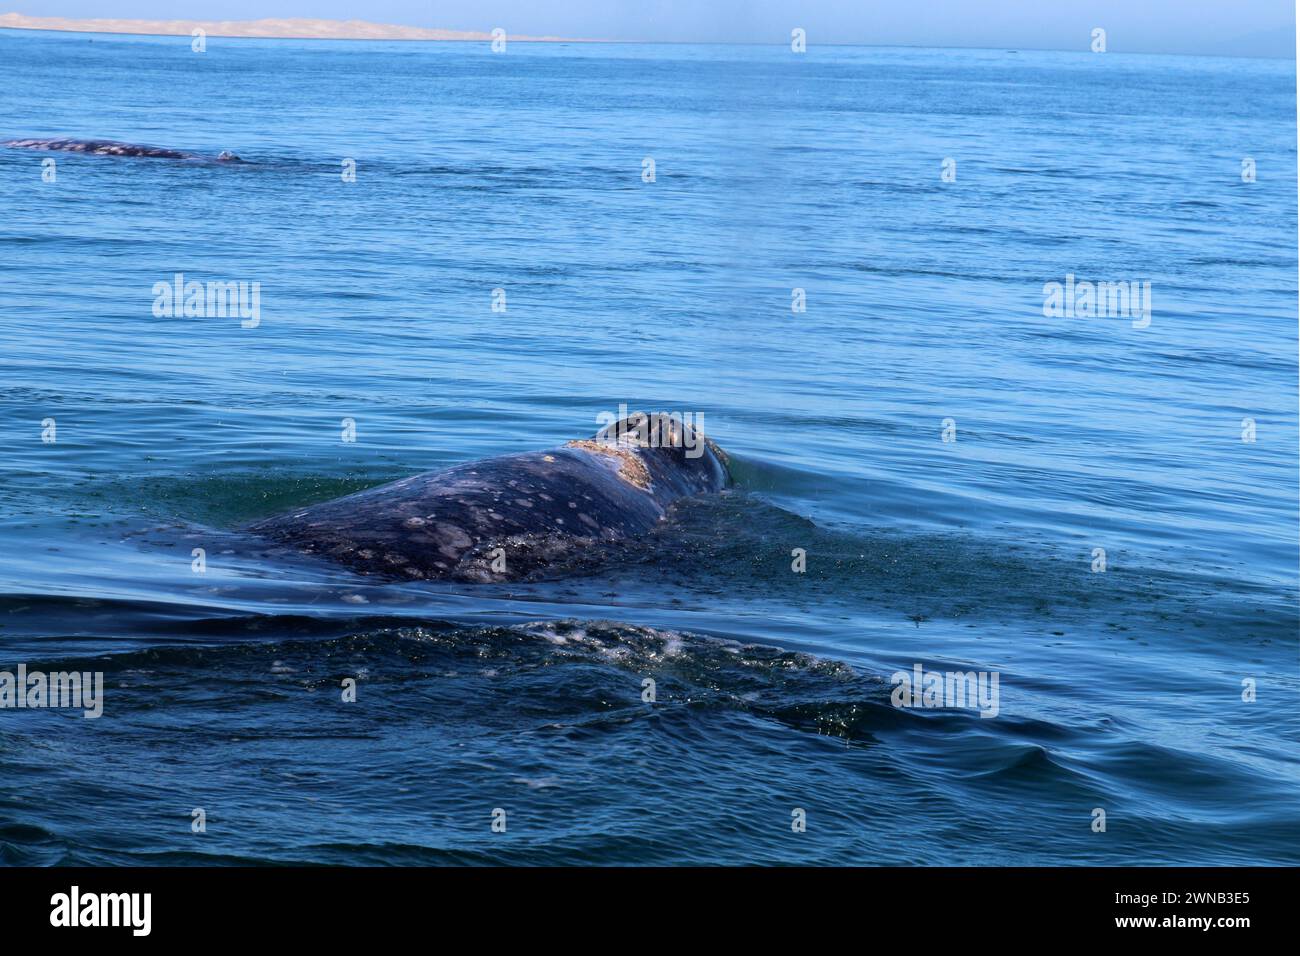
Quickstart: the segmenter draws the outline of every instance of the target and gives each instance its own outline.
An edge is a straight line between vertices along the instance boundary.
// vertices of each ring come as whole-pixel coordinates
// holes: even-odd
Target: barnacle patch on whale
[[[643,462],[633,452],[609,443],[591,439],[567,441],[566,446],[580,449],[592,453],[615,457],[619,460],[618,476],[634,486],[644,490],[650,486],[650,475]]]

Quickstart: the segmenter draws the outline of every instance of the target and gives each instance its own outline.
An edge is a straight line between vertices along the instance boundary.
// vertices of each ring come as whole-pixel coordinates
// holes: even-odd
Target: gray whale
[[[49,139],[20,139],[3,142],[4,147],[52,151],[62,151],[101,155],[187,160],[206,160],[211,158],[196,154],[172,149],[107,140],[83,140],[64,138]],[[220,162],[244,162],[239,157],[228,151],[223,151],[214,160]]]
[[[572,441],[558,448],[492,458],[425,473],[257,522],[246,529],[253,534],[342,564],[358,572],[408,580],[445,579],[484,582],[539,578],[570,568],[574,558],[647,533],[661,521],[672,504],[681,498],[718,491],[731,484],[726,454],[701,432],[673,416],[640,414],[608,426],[591,439]]]

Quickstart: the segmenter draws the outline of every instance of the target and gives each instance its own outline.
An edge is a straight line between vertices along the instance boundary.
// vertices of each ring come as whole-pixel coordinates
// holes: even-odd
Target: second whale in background
[[[223,151],[215,158],[173,149],[108,140],[84,140],[65,138],[48,139],[20,139],[7,141],[0,145],[11,148],[73,152],[96,155],[155,158],[185,160],[203,160],[227,163],[244,163],[242,159],[230,151]]]

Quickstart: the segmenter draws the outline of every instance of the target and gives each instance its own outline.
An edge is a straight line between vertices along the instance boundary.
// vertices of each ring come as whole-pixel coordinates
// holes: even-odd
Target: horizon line
[[[204,29],[206,36],[234,40],[271,40],[424,43],[484,43],[494,40],[490,32],[456,30],[377,23],[355,19],[339,20],[324,18],[263,18],[256,20],[201,20],[187,19],[151,20],[132,18],[46,18],[9,13],[0,15],[0,31],[28,33],[83,34],[91,36],[190,37],[194,28]],[[262,24],[266,23],[292,23],[366,27],[395,32],[404,31],[407,35],[378,36],[350,35],[258,34],[213,32],[206,27]],[[626,40],[547,36],[507,35],[504,39],[515,42],[687,46],[786,46],[786,41],[724,40]],[[1078,53],[1091,53],[1087,48],[979,46],[938,46],[919,43],[875,43],[826,41],[814,45],[841,48],[970,50]],[[1120,51],[1107,50],[1105,55],[1129,55],[1276,60],[1295,63],[1297,57],[1259,54],[1157,52],[1140,50]],[[167,32],[129,28],[136,25],[173,27]],[[93,24],[121,24],[120,29],[94,29],[85,25]],[[8,23],[4,20],[23,20],[26,24]],[[442,35],[427,36],[413,35],[417,33]]]

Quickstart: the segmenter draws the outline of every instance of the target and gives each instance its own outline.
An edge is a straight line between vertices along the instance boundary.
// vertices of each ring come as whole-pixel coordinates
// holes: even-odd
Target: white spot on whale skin
[[[411,529],[416,529],[422,527],[427,523],[425,518],[418,517],[409,517],[403,523],[404,527]]]
[[[364,604],[369,603],[367,598],[358,594],[346,594],[342,596],[342,601],[353,604]]]
[[[472,543],[472,538],[459,527],[445,522],[441,522],[436,525],[436,533],[446,543],[440,550],[444,553],[448,553],[448,549],[457,550],[469,547]],[[455,553],[448,556],[454,557]]]

